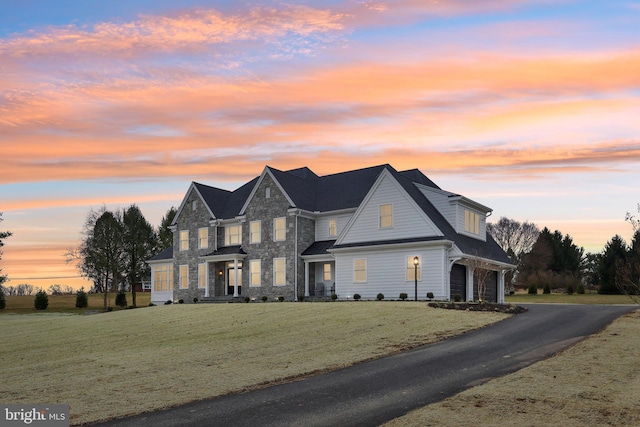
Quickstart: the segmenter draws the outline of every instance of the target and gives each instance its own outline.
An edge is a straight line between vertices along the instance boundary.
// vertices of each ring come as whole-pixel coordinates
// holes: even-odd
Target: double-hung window
[[[273,258],[273,278],[274,286],[284,286],[286,283],[286,272],[285,268],[286,264],[286,258]]]
[[[199,249],[204,249],[208,248],[208,229],[209,228],[205,227],[203,228],[199,228],[198,231],[198,245]]]
[[[154,268],[154,291],[167,291],[171,290],[170,287],[173,281],[173,266],[168,266],[158,266]]]
[[[286,237],[286,217],[280,217],[278,218],[274,218],[273,223],[273,241],[284,241]]]
[[[185,251],[189,249],[189,230],[182,230],[179,235],[180,237],[180,251]]]
[[[237,245],[241,244],[242,225],[231,225],[225,227],[225,246]]]
[[[260,243],[261,241],[261,221],[257,220],[258,221],[251,221],[250,224],[250,243]]]
[[[202,263],[198,264],[198,288],[202,289],[206,288],[207,280],[207,267],[206,263]]]
[[[250,274],[250,287],[257,287],[261,286],[261,261],[258,259],[254,260],[250,260],[249,264]]]
[[[334,237],[337,236],[337,219],[333,218],[331,219],[329,219],[329,235],[330,237]]]
[[[180,289],[188,289],[189,287],[189,266],[187,265],[180,265],[179,268],[179,285]]]
[[[367,281],[367,259],[355,259],[353,266],[354,267],[353,274],[354,282],[363,283]]]
[[[471,233],[476,234],[480,234],[480,215],[472,211],[467,209],[465,212],[465,231]]]
[[[379,228],[391,228],[393,225],[393,211],[392,204],[384,204],[379,206]]]

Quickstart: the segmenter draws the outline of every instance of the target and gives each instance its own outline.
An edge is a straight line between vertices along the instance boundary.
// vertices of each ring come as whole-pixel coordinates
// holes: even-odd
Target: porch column
[[[503,270],[498,271],[497,274],[497,302],[502,304],[503,302],[504,304],[505,284],[504,279],[507,270],[501,269]]]
[[[467,301],[473,301],[474,297],[474,272],[475,268],[471,266],[466,266],[467,276]]]
[[[205,293],[204,297],[206,298],[209,297],[209,288],[210,284],[209,279],[209,262],[206,262],[206,266],[205,271],[206,269],[205,276],[206,274],[205,287]]]
[[[236,297],[238,297],[239,296],[238,291],[238,260],[236,257],[234,260],[234,280],[235,278],[234,285],[234,292],[233,296]]]
[[[305,288],[304,293],[305,297],[309,297],[310,296],[309,285],[309,262],[305,260],[304,263],[304,282]]]

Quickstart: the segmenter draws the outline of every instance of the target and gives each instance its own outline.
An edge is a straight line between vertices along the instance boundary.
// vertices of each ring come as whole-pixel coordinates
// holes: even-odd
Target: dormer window
[[[478,235],[480,234],[480,215],[477,213],[467,209],[465,209],[465,230],[466,232]]]

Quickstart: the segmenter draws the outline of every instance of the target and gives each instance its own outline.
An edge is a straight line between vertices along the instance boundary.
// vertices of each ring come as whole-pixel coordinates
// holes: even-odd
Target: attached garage
[[[452,301],[456,294],[461,296],[463,301],[467,301],[466,282],[466,266],[458,264],[453,264],[450,275],[450,297]]]
[[[497,271],[491,271],[487,277],[486,280],[485,297],[485,301],[490,302],[498,302],[498,294]],[[474,278],[474,287],[473,291],[474,295],[474,300],[478,300],[478,292],[477,285]]]

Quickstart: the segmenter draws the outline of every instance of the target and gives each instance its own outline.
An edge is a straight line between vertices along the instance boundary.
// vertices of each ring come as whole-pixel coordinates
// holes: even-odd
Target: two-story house
[[[307,167],[284,172],[267,166],[259,176],[232,192],[196,183],[191,184],[173,220],[174,245],[148,261],[152,268],[152,302],[157,304],[181,299],[191,303],[194,299],[244,297],[259,301],[265,296],[270,300],[280,297],[290,301],[300,300],[302,296],[327,296],[335,293],[339,299],[350,299],[357,293],[364,299],[375,299],[380,292],[388,299],[397,299],[401,292],[424,300],[429,291],[438,299],[450,299],[457,294],[465,300],[479,299],[474,282],[474,269],[481,267],[490,271],[486,284],[485,300],[504,302],[504,273],[514,267],[506,254],[486,232],[486,219],[492,209],[470,199],[441,189],[417,169],[399,172],[388,164],[319,177]]]

